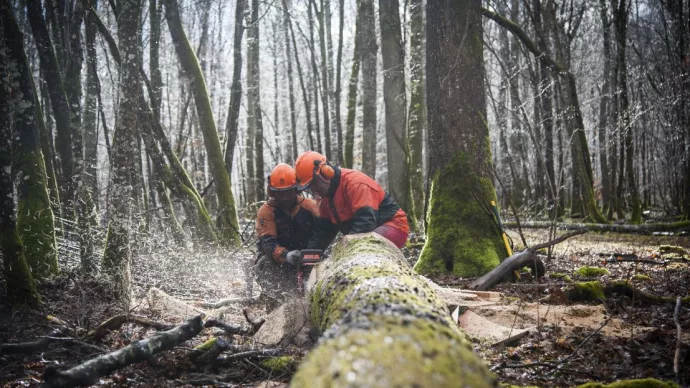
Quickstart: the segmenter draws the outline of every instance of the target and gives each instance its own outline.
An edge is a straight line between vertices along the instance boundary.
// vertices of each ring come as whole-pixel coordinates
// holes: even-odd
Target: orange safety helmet
[[[298,186],[299,191],[307,188],[311,183],[316,174],[321,174],[324,178],[329,180],[333,178],[335,174],[333,168],[327,160],[326,157],[319,153],[314,151],[306,151],[298,157],[295,163],[295,168],[297,176]]]
[[[285,163],[279,163],[272,171],[269,177],[269,189],[272,191],[285,191],[297,188],[297,179],[295,171],[292,167]]]

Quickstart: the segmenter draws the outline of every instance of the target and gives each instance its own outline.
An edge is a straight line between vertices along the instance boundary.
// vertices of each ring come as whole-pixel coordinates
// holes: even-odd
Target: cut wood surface
[[[496,387],[497,382],[484,363],[472,350],[467,339],[450,316],[446,305],[428,283],[410,268],[400,251],[386,239],[374,233],[346,235],[334,249],[330,259],[324,262],[317,280],[311,292],[309,309],[312,322],[322,334],[318,344],[301,364],[291,383],[295,387],[368,386],[453,386]]]

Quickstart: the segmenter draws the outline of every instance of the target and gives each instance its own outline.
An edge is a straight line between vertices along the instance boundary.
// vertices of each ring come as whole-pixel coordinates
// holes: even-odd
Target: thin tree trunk
[[[370,177],[375,178],[376,172],[376,148],[377,142],[376,138],[377,120],[377,57],[378,46],[376,39],[375,16],[373,0],[361,0],[361,5],[360,10],[362,37],[361,45],[362,49],[361,54],[362,65],[361,69],[362,73],[363,136],[362,143],[362,167],[361,171]]]
[[[254,140],[255,154],[255,186],[257,201],[265,197],[265,188],[264,163],[263,150],[264,146],[263,137],[263,117],[260,98],[260,52],[259,11],[259,4],[258,0],[252,0],[252,9],[251,7],[252,21],[253,39],[248,42],[248,46],[252,54],[251,64],[252,68],[252,79],[249,92],[253,100],[253,115],[255,126]]]
[[[354,143],[355,119],[357,108],[357,92],[359,80],[361,60],[361,44],[362,40],[361,21],[361,11],[362,2],[359,0],[357,2],[357,12],[355,26],[353,55],[351,73],[348,88],[347,113],[344,152],[344,162],[343,166],[347,168],[353,168],[354,158]]]
[[[27,12],[38,51],[42,68],[44,72],[55,119],[57,136],[56,137],[58,161],[61,173],[60,185],[63,206],[66,210],[65,215],[69,217],[72,209],[75,196],[72,180],[74,173],[74,162],[72,144],[72,136],[70,124],[70,110],[58,63],[44,18],[40,0],[27,0]]]
[[[316,0],[310,0],[310,5],[314,8],[318,21],[319,44],[321,60],[321,73],[320,77],[322,90],[321,96],[324,130],[324,151],[325,155],[328,160],[332,160],[331,149],[330,115],[329,98],[330,93],[331,95],[328,70],[330,58],[327,54],[326,46],[327,42],[325,27],[325,11],[323,7],[320,11],[317,9]]]
[[[334,119],[337,142],[337,159],[340,165],[344,162],[343,145],[342,120],[341,115],[341,96],[342,92],[341,88],[342,68],[343,35],[344,25],[344,0],[339,0],[339,31],[336,64],[336,69],[334,97],[334,104],[335,115]]]
[[[151,80],[152,98],[150,102],[156,121],[160,121],[160,114],[162,90],[163,85],[159,62],[159,54],[161,39],[162,3],[157,3],[157,0],[149,0],[150,39],[149,40],[149,69]]]
[[[296,115],[295,107],[294,86],[292,62],[292,49],[290,39],[289,12],[287,4],[287,0],[282,0],[283,18],[283,28],[285,43],[284,43],[288,83],[290,121],[291,149],[292,153],[290,156],[292,160],[296,160],[298,155]],[[308,122],[308,126],[311,127],[311,121],[309,117]],[[309,135],[311,137],[311,128],[308,129]],[[297,54],[295,51],[295,58],[298,62]],[[300,82],[301,80],[301,70],[300,73]]]
[[[416,229],[416,220],[412,216],[414,212],[409,177],[409,160],[406,123],[407,115],[407,104],[405,80],[405,63],[404,48],[401,35],[401,26],[399,12],[399,5],[397,0],[379,0],[379,15],[383,64],[383,73],[387,156],[388,178],[388,188],[392,196],[405,212],[409,213],[408,219],[412,221],[413,229]]]
[[[317,147],[316,151],[323,153],[323,147],[321,137],[321,126],[319,114],[319,75],[318,66],[316,60],[314,32],[313,34],[314,24],[311,4],[313,0],[309,0],[309,4],[307,6],[308,17],[309,39],[308,45],[311,56],[312,80],[313,100],[315,116],[315,127],[317,143]]]
[[[283,6],[285,14],[285,28],[289,29],[291,38],[292,46],[295,52],[295,60],[297,67],[301,90],[305,107],[305,112],[307,127],[308,147],[312,150],[314,149],[313,134],[313,130],[311,116],[311,108],[307,90],[305,86],[301,64],[298,53],[294,31],[289,16],[287,8],[286,0],[283,0]],[[295,140],[296,142],[296,135]]]
[[[241,80],[242,60],[242,39],[244,31],[243,22],[243,13],[245,6],[245,0],[237,0],[236,4],[235,13],[233,43],[233,68],[230,100],[226,125],[227,141],[225,155],[225,165],[228,175],[232,175],[234,153],[238,132],[238,121],[242,95],[242,84]]]
[[[176,0],[166,0],[166,17],[171,35],[174,44],[182,67],[190,79],[200,121],[207,153],[208,153],[211,170],[214,180],[219,208],[219,212],[216,222],[219,234],[223,243],[231,245],[237,245],[241,243],[234,199],[229,175],[226,170],[206,86],[200,67],[183,29]]]
[[[410,173],[409,178],[414,203],[412,207],[414,220],[417,220],[417,230],[421,227],[424,216],[425,193],[424,186],[424,134],[427,128],[425,65],[425,41],[423,0],[411,0],[409,8],[410,16],[410,75],[411,89],[408,128],[409,143]]]
[[[86,94],[84,108],[83,135],[84,147],[84,176],[83,180],[84,184],[90,191],[92,197],[98,193],[98,174],[97,170],[98,156],[98,96],[99,90],[97,70],[97,59],[96,40],[95,36],[97,28],[90,11],[84,16],[85,24],[86,73]],[[92,7],[96,9],[98,2],[92,0]],[[97,208],[98,201],[94,202]]]
[[[253,20],[252,4],[248,0],[247,5],[249,11],[246,16],[248,26],[247,37],[247,60],[246,69],[247,73],[246,77],[247,87],[247,135],[245,140],[247,181],[247,204],[255,203],[260,199],[257,195],[256,179],[257,171],[255,163],[256,159],[255,154],[257,146],[255,142],[256,138],[256,123],[255,116],[256,110],[254,106],[254,96],[253,89],[255,85],[254,78],[254,67],[252,63],[254,59],[252,44],[259,38],[256,35],[257,31],[254,27]]]

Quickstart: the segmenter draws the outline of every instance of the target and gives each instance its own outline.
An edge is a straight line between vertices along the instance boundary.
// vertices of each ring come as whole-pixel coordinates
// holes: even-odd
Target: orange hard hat
[[[327,160],[325,156],[315,151],[307,151],[298,156],[295,164],[295,168],[297,176],[298,186],[298,190],[304,190],[310,185],[319,165],[325,164]]]
[[[286,191],[297,187],[297,180],[295,171],[292,167],[285,163],[279,163],[272,171],[269,177],[269,189],[273,191]]]

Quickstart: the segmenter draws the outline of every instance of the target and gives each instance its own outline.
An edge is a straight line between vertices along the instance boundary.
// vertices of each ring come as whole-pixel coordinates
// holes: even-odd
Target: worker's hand
[[[295,250],[288,252],[286,256],[286,262],[290,264],[291,265],[295,266],[299,265],[301,252],[298,250]]]

